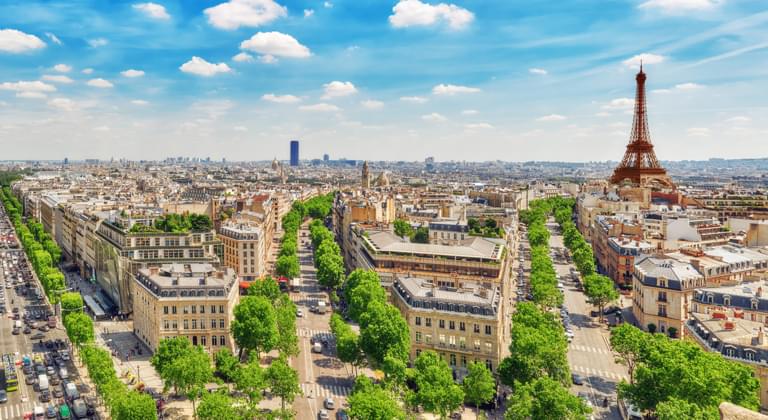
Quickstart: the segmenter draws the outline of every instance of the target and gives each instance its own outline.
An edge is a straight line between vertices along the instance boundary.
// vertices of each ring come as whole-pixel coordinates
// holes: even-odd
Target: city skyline
[[[73,159],[123,157],[135,160],[184,155],[243,160],[287,159],[289,139],[301,139],[303,158],[340,157],[363,160],[419,160],[432,155],[439,161],[604,161],[620,159],[630,134],[634,77],[641,57],[648,75],[648,112],[651,137],[660,161],[768,156],[768,125],[760,117],[767,110],[760,92],[764,91],[768,12],[745,2],[701,0],[629,0],[587,9],[581,1],[533,2],[524,6],[473,1],[446,3],[413,1],[362,3],[344,1],[221,0],[201,2],[114,2],[107,6],[90,1],[8,2],[0,6],[0,57],[5,64],[0,71],[0,145],[5,159]]]

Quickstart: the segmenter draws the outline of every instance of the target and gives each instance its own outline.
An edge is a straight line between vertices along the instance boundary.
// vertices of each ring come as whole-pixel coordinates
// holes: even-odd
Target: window
[[[756,310],[758,309],[758,301],[756,300],[752,300],[751,303],[751,309]]]
[[[727,295],[723,297],[723,305],[726,306],[730,306],[731,302],[731,300],[730,296],[727,296]]]
[[[485,334],[487,335],[491,335],[492,333],[492,327],[490,325],[486,325],[485,328]]]
[[[480,351],[481,345],[481,344],[480,340],[474,340],[474,350],[476,351]]]
[[[454,336],[449,336],[449,345],[454,348],[456,347],[456,337]]]
[[[192,305],[191,308],[191,312],[192,314],[196,314],[196,309],[197,309],[196,305]]]
[[[192,329],[197,329],[197,321],[196,319],[192,319]]]
[[[450,365],[452,366],[456,366],[456,355],[454,354],[450,354]]]
[[[177,308],[176,306],[172,306],[171,309],[172,309],[171,313],[172,311],[172,314],[177,314]]]
[[[415,335],[415,342],[419,343],[421,342],[422,336],[421,332],[416,332]]]
[[[215,305],[211,305],[210,308],[210,313],[215,314],[216,312],[216,307]]]
[[[454,330],[455,328],[455,322],[453,321],[449,321],[449,329]]]
[[[164,306],[163,312],[165,315],[169,314],[169,308],[168,306]]]
[[[726,355],[729,357],[735,357],[735,353],[736,353],[734,348],[730,347],[729,347],[727,348],[726,349]]]
[[[216,327],[216,320],[214,319],[209,320],[211,321],[211,329],[215,329]]]
[[[187,330],[189,326],[188,321],[189,320],[185,319],[183,321],[183,329]]]
[[[199,312],[200,314],[204,314],[205,312],[205,305],[200,305]]]
[[[430,334],[426,334],[425,337],[425,343],[427,344],[431,344],[432,340],[432,335]]]
[[[417,316],[416,318],[415,316],[415,325],[420,326],[421,324],[421,317]]]
[[[212,336],[212,344],[213,346],[217,346],[218,345],[217,342],[217,336],[213,335],[215,336]]]
[[[178,329],[178,325],[177,320],[173,319],[175,320],[172,320],[172,328],[173,330],[177,330]]]
[[[466,338],[464,337],[459,337],[459,345],[460,349],[466,349]]]
[[[462,367],[466,367],[467,365],[467,360],[466,355],[461,355],[461,365]]]
[[[439,345],[441,346],[445,346],[446,338],[447,337],[443,334],[440,334],[439,337]]]
[[[224,319],[220,319],[219,322],[219,327],[220,329],[224,329],[225,327],[225,321]]]
[[[439,322],[439,328],[444,329],[445,327],[445,320],[440,319]]]
[[[220,345],[222,346],[226,345],[225,336],[220,336]]]
[[[459,329],[460,331],[464,331],[466,330],[465,325],[465,323],[463,322],[459,322]]]
[[[206,336],[201,336],[200,341],[201,339],[201,345],[205,346],[206,344]]]
[[[163,329],[168,330],[170,327],[170,321],[168,320],[164,320],[163,323]]]
[[[493,365],[491,360],[487,359],[486,359],[485,363],[488,370],[492,372],[493,370]]]
[[[427,327],[431,327],[431,318],[425,318],[425,324]]]
[[[658,293],[658,301],[665,302],[667,301],[667,295],[666,291],[661,291],[659,292]]]
[[[480,332],[480,328],[479,324],[474,324],[474,333],[479,334]]]
[[[219,305],[219,313],[223,314],[225,313],[224,308],[224,306],[223,305]]]
[[[417,349],[416,352],[416,357],[417,357],[421,354],[421,350],[419,349]]]
[[[491,352],[492,354],[492,343],[488,342],[485,342],[485,352],[490,354]]]
[[[184,306],[183,309],[183,314],[188,314],[189,312],[189,308],[188,306]]]

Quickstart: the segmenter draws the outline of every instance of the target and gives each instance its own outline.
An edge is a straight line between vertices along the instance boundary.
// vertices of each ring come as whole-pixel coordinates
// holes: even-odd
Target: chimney
[[[758,287],[758,288],[756,292],[756,297],[761,297],[762,295],[762,287]]]
[[[762,327],[758,327],[758,331],[756,339],[756,345],[757,345],[761,346],[766,345],[766,340],[764,332]]]

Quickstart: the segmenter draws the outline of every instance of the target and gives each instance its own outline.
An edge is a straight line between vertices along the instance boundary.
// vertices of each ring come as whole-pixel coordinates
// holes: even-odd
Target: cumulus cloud
[[[128,70],[122,71],[121,74],[122,76],[130,78],[134,78],[141,77],[145,75],[145,72],[141,70],[129,69]]]
[[[402,96],[404,97],[400,97],[400,100],[405,102],[418,103],[424,103],[428,101],[428,99],[423,97],[415,96]]]
[[[266,101],[283,104],[296,103],[302,101],[299,97],[292,95],[277,95],[270,93],[262,96],[261,99]]]
[[[299,110],[303,111],[318,112],[331,112],[340,111],[340,108],[334,105],[325,103],[316,103],[318,104],[299,106]]]
[[[626,67],[633,68],[639,68],[641,61],[643,65],[650,65],[657,64],[663,62],[666,58],[665,56],[649,53],[644,53],[633,56],[627,59],[622,62]]]
[[[305,18],[311,17],[314,13],[314,10],[312,9],[304,9],[303,12]]]
[[[68,84],[73,83],[73,80],[67,76],[63,75],[43,75],[42,78],[44,80],[57,83]]]
[[[145,106],[149,104],[149,102],[145,100],[137,99],[135,99],[130,101],[131,104],[139,106]]]
[[[299,43],[295,38],[290,35],[278,32],[258,32],[249,39],[241,42],[240,49],[256,52],[264,55],[268,55],[280,57],[305,58],[311,55],[310,50],[305,46]]]
[[[743,123],[750,122],[752,119],[750,117],[744,116],[735,116],[725,120],[726,122],[731,123]]]
[[[384,104],[383,102],[376,100],[365,100],[361,102],[361,104],[364,108],[374,110],[383,108]]]
[[[278,62],[279,60],[275,57],[272,55],[269,54],[265,55],[259,56],[259,61],[266,64],[274,64]]]
[[[0,83],[0,90],[3,90],[19,92],[53,92],[57,90],[55,86],[39,81],[20,81],[16,82],[6,82]]]
[[[30,91],[24,91],[20,92],[16,92],[15,97],[19,98],[28,99],[42,99],[47,98],[46,94],[42,92]]]
[[[84,74],[88,74],[86,75],[92,74],[94,70],[91,68],[86,68],[81,71]]]
[[[87,84],[88,86],[100,88],[112,88],[114,85],[110,82],[109,81],[102,78],[96,78],[88,81]]]
[[[242,26],[247,27],[257,27],[271,22],[287,15],[287,8],[280,5],[272,0],[232,0],[204,10],[210,24],[217,28],[227,30],[235,30]]]
[[[11,53],[21,53],[46,47],[46,44],[41,39],[34,35],[28,34],[18,30],[12,29],[2,29],[0,32],[0,51]]]
[[[709,128],[701,127],[691,127],[686,130],[687,135],[693,137],[704,137],[709,136],[710,132]]]
[[[551,114],[549,115],[543,116],[536,119],[536,121],[541,122],[549,122],[562,121],[568,118],[565,117],[565,116],[557,114]]]
[[[434,5],[417,0],[400,0],[393,8],[393,14],[389,16],[389,22],[393,27],[400,28],[414,26],[430,26],[444,21],[451,29],[463,29],[474,20],[474,14],[470,11],[453,4],[439,3]]]
[[[479,111],[472,109],[469,109],[461,111],[462,115],[475,115],[479,114]]]
[[[612,100],[608,103],[602,106],[602,109],[609,110],[623,110],[632,109],[634,105],[634,99],[628,98],[617,98]]]
[[[471,87],[463,86],[448,84],[440,84],[433,87],[432,92],[435,95],[447,95],[449,96],[464,93],[475,93],[480,92],[480,89]]]
[[[221,73],[227,73],[231,72],[231,68],[225,63],[220,63],[216,64],[208,62],[200,57],[193,56],[190,60],[181,65],[179,68],[182,72],[193,74],[200,76],[209,77]]]
[[[72,69],[73,68],[69,65],[65,64],[56,64],[53,68],[55,71],[65,73],[70,72]]]
[[[65,111],[73,111],[77,109],[77,105],[73,100],[66,98],[54,98],[47,102],[49,107]]]
[[[548,73],[548,71],[544,69],[538,68],[529,68],[529,73],[537,75],[547,75]]]
[[[62,45],[63,44],[61,40],[54,34],[50,32],[46,32],[45,35],[47,37],[54,43],[58,45]]]
[[[103,38],[98,38],[94,39],[88,40],[89,45],[94,48],[103,47],[101,46],[106,46],[109,42],[107,39]]]
[[[322,99],[328,99],[337,97],[341,97],[351,95],[357,93],[357,90],[353,83],[349,82],[333,81],[323,85],[325,93],[322,97]]]
[[[694,90],[699,89],[705,87],[702,85],[690,82],[688,83],[679,84],[675,85],[675,89],[680,90]]]
[[[485,129],[490,129],[494,128],[491,124],[487,123],[468,123],[470,124],[465,124],[464,128],[470,130]]]
[[[421,116],[422,120],[430,122],[443,122],[447,121],[447,118],[439,113],[433,112],[434,113],[423,115]]]
[[[154,19],[163,20],[169,20],[171,16],[169,15],[164,6],[156,3],[149,2],[145,3],[141,3],[135,4],[131,7],[141,12],[147,16]]]
[[[232,57],[232,60],[236,62],[253,62],[255,58],[251,55],[247,53],[241,52]]]
[[[711,10],[722,2],[722,0],[648,0],[637,6],[642,9],[657,9],[667,13],[677,13],[694,11]]]

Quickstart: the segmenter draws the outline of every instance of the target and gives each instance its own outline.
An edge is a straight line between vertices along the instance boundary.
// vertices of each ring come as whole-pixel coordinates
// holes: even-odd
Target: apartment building
[[[485,287],[481,285],[466,283],[460,288],[441,286],[432,281],[414,277],[398,276],[392,284],[392,302],[401,312],[409,325],[411,344],[410,356],[413,361],[424,350],[432,350],[439,354],[456,373],[457,379],[467,374],[467,364],[471,362],[484,363],[493,373],[497,369],[501,360],[507,355],[510,330],[509,323],[505,321],[504,299],[499,286]]]
[[[265,263],[267,256],[268,244],[264,237],[264,232],[261,227],[251,224],[231,222],[221,226],[218,236],[222,243],[223,249],[223,265],[232,268],[243,281],[253,281],[264,275],[266,271]]]
[[[768,267],[768,255],[753,249],[728,245],[703,248],[686,248],[677,252],[667,253],[668,256],[677,260],[691,263],[704,277],[706,286],[711,287],[734,285],[747,281],[754,280],[765,274]]]
[[[592,227],[592,246],[597,263],[598,271],[608,276],[620,286],[630,285],[632,281],[635,260],[653,253],[655,249],[654,245],[642,239],[642,227],[638,224],[631,221],[612,216],[597,216]]]
[[[142,268],[132,277],[131,288],[134,303],[133,322],[135,335],[154,352],[162,339],[179,336],[187,337],[193,345],[201,345],[212,354],[223,347],[234,351],[235,347],[230,331],[234,308],[239,303],[238,275],[230,267],[219,271],[209,264],[163,264],[158,267]]]

